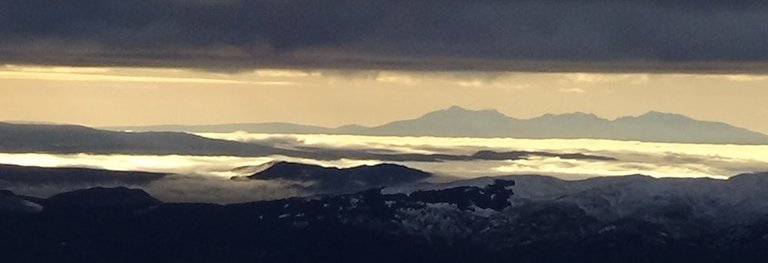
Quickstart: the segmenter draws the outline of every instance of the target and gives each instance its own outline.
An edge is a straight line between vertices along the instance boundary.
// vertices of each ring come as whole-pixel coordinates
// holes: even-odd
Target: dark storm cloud
[[[0,3],[0,60],[5,63],[76,65],[169,66],[229,69],[260,67],[462,70],[532,70],[555,71],[584,70],[609,71],[765,71],[768,67],[768,5],[764,1],[724,0],[423,0],[130,0],[6,0]]]

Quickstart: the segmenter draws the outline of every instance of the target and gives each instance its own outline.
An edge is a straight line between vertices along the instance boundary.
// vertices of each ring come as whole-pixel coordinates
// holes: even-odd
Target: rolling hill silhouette
[[[534,139],[602,139],[679,143],[741,144],[768,144],[768,135],[733,126],[726,123],[696,120],[684,115],[651,111],[639,116],[627,116],[612,120],[601,118],[593,114],[578,112],[558,115],[548,114],[529,119],[519,119],[507,116],[495,110],[471,110],[456,106],[432,112],[414,119],[395,121],[382,125],[369,127],[357,125],[347,125],[336,128],[329,128],[283,123],[226,124],[220,125],[190,126],[176,125],[133,127],[111,127],[118,130],[153,131],[218,132],[228,132],[243,131],[255,133],[330,134],[405,136],[485,137],[504,137]]]

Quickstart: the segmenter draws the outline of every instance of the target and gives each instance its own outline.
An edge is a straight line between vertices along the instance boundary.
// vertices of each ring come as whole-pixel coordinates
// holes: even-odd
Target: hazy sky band
[[[472,109],[494,108],[514,118],[531,118],[547,113],[589,112],[610,119],[622,116],[642,114],[651,110],[684,114],[696,119],[724,122],[768,134],[768,107],[764,107],[764,98],[768,97],[768,76],[755,75],[561,73],[458,72],[256,70],[232,74],[174,69],[138,68],[101,68],[39,67],[7,66],[0,69],[0,120],[35,121],[82,124],[92,126],[113,126],[167,124],[208,124],[258,122],[289,122],[334,127],[347,124],[380,125],[391,121],[415,118],[425,113],[457,105]]]
[[[768,67],[768,26],[768,5],[764,1],[610,0],[482,0],[476,1],[442,0],[407,1],[395,0],[152,0],[132,1],[110,0],[7,0],[0,5],[0,62],[17,64],[191,67],[220,70],[234,70],[257,67],[282,68],[350,68],[424,70],[638,71],[645,72],[765,72]]]

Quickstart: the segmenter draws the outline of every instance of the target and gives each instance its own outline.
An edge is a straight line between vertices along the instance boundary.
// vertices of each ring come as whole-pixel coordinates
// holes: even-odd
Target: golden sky
[[[607,118],[629,115],[638,115],[651,110],[684,114],[697,119],[721,121],[768,134],[768,106],[764,103],[768,95],[768,76],[755,75],[699,74],[666,74],[465,72],[333,71],[261,70],[222,73],[180,69],[132,68],[91,68],[20,66],[0,66],[0,120],[67,123],[102,126],[165,124],[206,124],[279,121],[326,126],[350,124],[375,125],[395,120],[417,117],[426,112],[457,105],[472,109],[494,108],[512,117],[528,118],[547,113],[589,112]]]

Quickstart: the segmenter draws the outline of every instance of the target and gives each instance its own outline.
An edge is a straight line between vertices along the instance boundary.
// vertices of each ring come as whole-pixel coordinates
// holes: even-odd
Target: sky
[[[236,72],[215,72],[192,69],[144,68],[20,66],[0,66],[0,120],[66,123],[99,126],[166,124],[209,124],[251,122],[290,122],[333,127],[348,124],[377,125],[391,121],[418,117],[424,113],[457,105],[471,109],[496,109],[512,117],[529,118],[548,113],[588,112],[609,119],[629,115],[639,115],[651,110],[684,114],[697,119],[720,121],[768,134],[768,109],[763,102],[768,96],[768,76],[741,74],[617,73],[448,72],[440,71],[308,70],[290,70],[262,69]]]
[[[331,126],[350,124],[376,125],[455,105],[473,109],[494,108],[512,117],[527,118],[547,113],[588,112],[608,118],[640,114],[651,110],[680,113],[698,119],[722,121],[768,134],[768,109],[762,101],[768,94],[768,26],[768,2],[759,0],[478,0],[149,0],[135,1],[111,0],[6,0],[0,6],[0,119],[83,124],[94,126],[163,124],[196,124],[279,121]]]
[[[102,66],[106,65],[180,67],[227,71],[255,68],[309,68],[413,70],[558,71],[726,72],[765,72],[768,66],[768,25],[768,2],[760,0],[425,0],[418,1],[396,0],[83,0],[60,1],[40,0],[4,0],[0,9],[0,62],[15,64]]]

